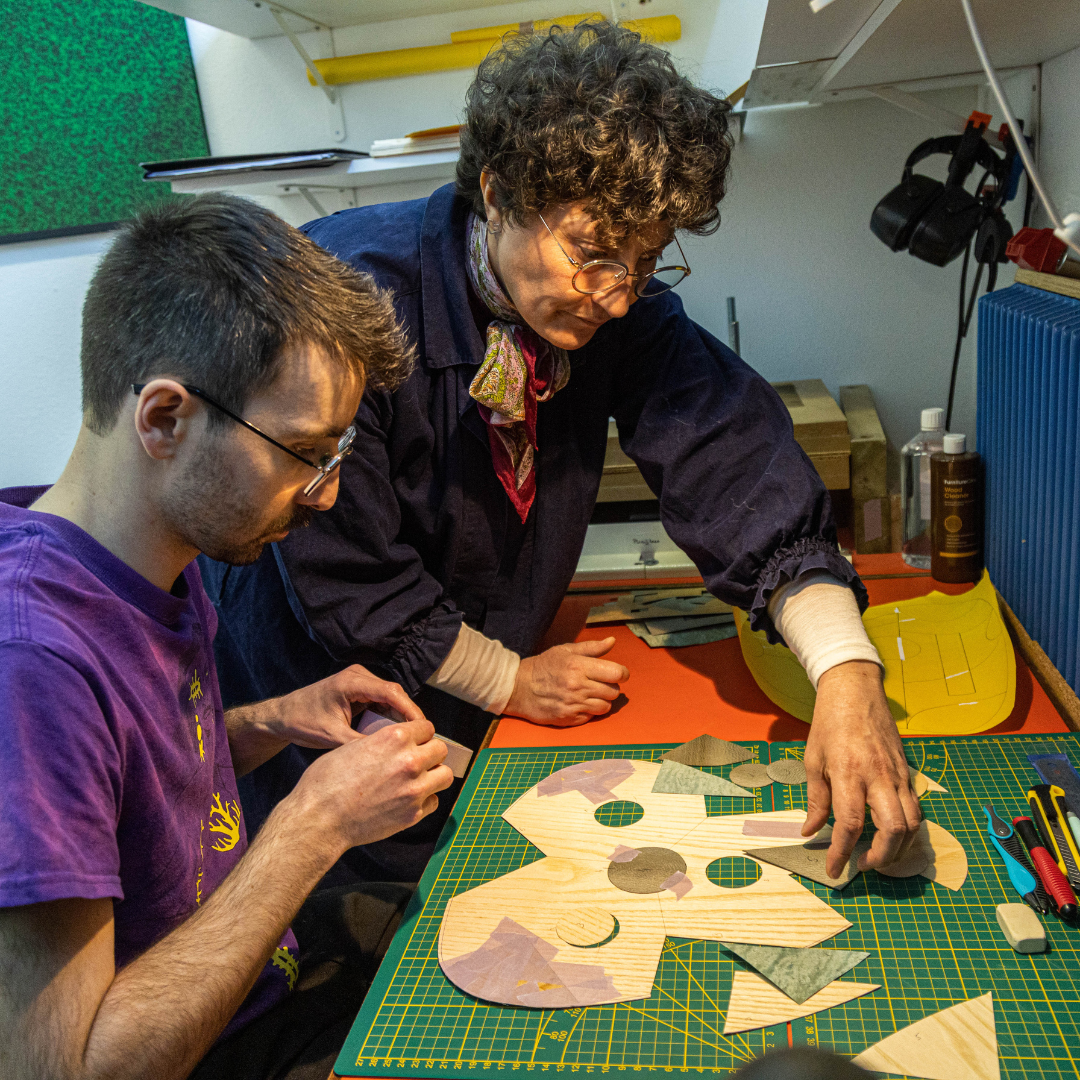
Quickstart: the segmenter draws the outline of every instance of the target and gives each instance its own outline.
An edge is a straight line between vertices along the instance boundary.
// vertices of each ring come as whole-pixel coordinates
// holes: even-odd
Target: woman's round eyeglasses
[[[328,479],[330,475],[340,464],[343,458],[352,452],[356,431],[355,426],[349,426],[339,438],[336,454],[323,456],[317,464],[292,450],[216,401],[195,385],[180,384],[190,393],[196,396],[289,455],[317,471],[317,475],[302,489],[305,496],[310,496]],[[137,395],[141,393],[146,384],[132,384],[132,392]]]
[[[646,273],[630,273],[627,266],[615,260],[592,260],[582,264],[570,256],[542,216],[538,215],[562,253],[576,269],[571,283],[575,290],[586,295],[608,291],[628,278],[639,278],[634,288],[635,295],[641,298],[653,298],[672,289],[692,272],[687,265],[672,265],[660,267]],[[673,238],[685,263],[686,258],[676,237]]]

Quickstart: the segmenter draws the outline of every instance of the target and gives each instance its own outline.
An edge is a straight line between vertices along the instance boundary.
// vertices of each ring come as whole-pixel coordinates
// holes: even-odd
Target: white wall
[[[681,288],[692,316],[726,340],[725,296],[737,296],[744,356],[770,380],[821,376],[833,391],[846,382],[868,382],[875,392],[887,431],[897,445],[909,437],[923,405],[944,403],[953,343],[959,263],[942,270],[887,250],[867,229],[875,201],[898,181],[903,159],[915,143],[938,132],[922,120],[873,99],[815,108],[755,112],[735,153],[731,189],[719,234],[684,245],[695,273]],[[0,433],[0,485],[54,480],[73,442],[78,424],[78,314],[85,288],[107,236],[0,247],[1,399],[8,408]],[[319,91],[308,85],[300,60],[281,38],[253,42],[192,23],[189,30],[212,153],[235,153],[329,146],[331,117]],[[707,86],[728,92],[747,79],[753,62],[766,0],[654,0],[641,15],[680,14],[685,36],[670,49],[681,68]],[[372,140],[457,120],[471,71],[457,71],[345,86],[346,146],[365,148]],[[1079,50],[1046,64],[1043,92],[1043,167],[1063,211],[1080,208],[1080,124],[1073,106],[1080,91]],[[527,0],[483,11],[365,26],[304,37],[308,49],[317,56],[447,41],[450,30],[549,15],[551,0]],[[974,432],[974,335],[962,358],[954,429]],[[976,104],[975,90],[955,90],[926,97],[965,116]],[[313,216],[299,196],[263,199],[296,224]],[[412,198],[437,186],[431,182],[395,194]],[[330,210],[345,204],[320,191]]]
[[[1080,81],[1080,49],[1075,49],[1043,64],[1042,97],[1042,134],[1039,166],[1042,177],[1062,217],[1071,212],[1080,212]],[[1043,214],[1036,224],[1049,224]]]
[[[0,427],[0,486],[47,483],[56,480],[72,449],[80,425],[79,339],[82,300],[98,260],[112,238],[109,233],[66,239],[54,239],[0,246],[0,402],[4,415]]]

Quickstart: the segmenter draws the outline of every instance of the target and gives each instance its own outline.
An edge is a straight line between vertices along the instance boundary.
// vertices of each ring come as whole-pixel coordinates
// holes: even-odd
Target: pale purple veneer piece
[[[810,839],[802,836],[803,822],[797,822],[770,820],[759,820],[751,818],[745,820],[742,831],[744,835],[759,837],[790,838]]]
[[[608,1002],[620,994],[602,966],[555,962],[554,958],[560,950],[505,916],[480,948],[449,961],[440,961],[443,972],[451,982],[464,992],[487,1001],[533,1008],[570,1008]]]
[[[622,759],[599,759],[577,763],[549,775],[537,785],[538,796],[552,796],[575,790],[597,805],[614,799],[613,789],[634,773],[633,763]]]

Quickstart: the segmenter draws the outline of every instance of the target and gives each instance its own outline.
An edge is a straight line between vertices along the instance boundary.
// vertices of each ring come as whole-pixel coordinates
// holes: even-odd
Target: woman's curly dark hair
[[[483,215],[480,173],[486,167],[495,175],[497,202],[513,223],[522,224],[549,205],[586,200],[602,240],[610,241],[661,221],[673,228],[705,236],[718,228],[731,150],[727,102],[696,86],[679,74],[666,52],[630,30],[595,20],[568,30],[552,27],[546,32],[508,35],[484,60],[467,94],[456,188]]]

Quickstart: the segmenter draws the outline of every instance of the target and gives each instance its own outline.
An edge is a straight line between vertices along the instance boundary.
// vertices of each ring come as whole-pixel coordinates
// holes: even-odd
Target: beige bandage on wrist
[[[513,693],[521,657],[497,640],[491,639],[463,623],[452,649],[439,667],[427,680],[427,684],[493,713],[502,714]]]
[[[815,691],[822,674],[834,666],[853,660],[863,660],[881,664],[879,655],[867,635],[853,590],[827,571],[811,571],[795,581],[778,587],[770,598],[767,610],[777,630],[806,671]]]

